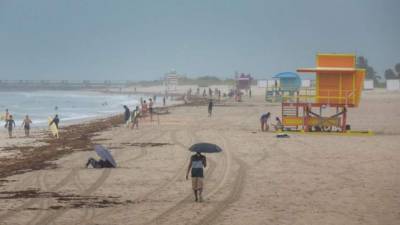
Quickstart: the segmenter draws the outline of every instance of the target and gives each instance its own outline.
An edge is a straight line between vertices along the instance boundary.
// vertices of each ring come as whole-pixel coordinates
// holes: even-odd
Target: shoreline
[[[114,114],[70,121],[69,121],[60,126],[60,138],[58,139],[51,136],[46,126],[32,128],[30,137],[20,136],[22,137],[14,137],[8,140],[16,141],[24,139],[29,142],[35,142],[26,146],[22,143],[9,144],[4,146],[0,146],[0,153],[15,151],[15,155],[23,154],[23,158],[14,158],[13,160],[0,154],[0,187],[5,178],[14,175],[47,168],[55,168],[56,166],[52,161],[56,160],[65,155],[80,151],[89,151],[93,150],[93,145],[91,138],[97,133],[123,124],[123,113],[112,113]],[[173,101],[165,106],[157,106],[153,108],[169,108],[185,106],[185,103],[180,101]],[[16,130],[13,131],[15,136]]]
[[[122,115],[112,119],[69,126],[58,140],[50,138],[47,134],[42,138],[43,146],[21,148],[23,158],[0,161],[0,169],[9,174],[21,174],[0,179],[0,207],[2,211],[0,219],[4,224],[79,224],[83,223],[104,224],[208,224],[235,225],[248,223],[263,224],[267,221],[273,224],[296,222],[309,223],[324,221],[329,223],[354,224],[379,222],[386,224],[398,224],[398,193],[399,167],[399,135],[400,123],[399,106],[400,93],[375,94],[364,95],[360,107],[349,112],[349,120],[354,128],[385,131],[382,135],[355,137],[351,136],[313,135],[290,134],[290,138],[280,139],[272,132],[260,132],[259,115],[267,110],[273,115],[280,115],[282,107],[265,103],[261,89],[258,94],[241,102],[228,101],[216,106],[210,118],[207,112],[207,106],[196,100],[182,107],[172,107],[170,113],[160,116],[160,123],[152,122],[147,118],[139,122],[139,129],[131,130],[122,125]],[[204,203],[194,202],[190,181],[184,178],[191,154],[188,150],[189,146],[200,142],[214,143],[223,149],[222,153],[206,155],[208,164],[205,173]],[[97,157],[93,149],[93,144],[101,144],[108,148],[119,166],[114,169],[88,169],[84,166],[88,157]],[[9,169],[4,163],[12,164]],[[103,218],[96,215],[110,215]]]
[[[118,95],[123,96],[127,95],[129,97],[132,95],[137,97],[137,102],[141,98],[147,100],[147,98],[151,98],[155,95],[158,97],[163,96],[156,92],[134,92],[128,91],[120,92],[108,90],[94,90],[90,89],[68,90],[54,90],[43,89],[39,90],[34,90],[38,92],[44,91],[42,92],[57,92],[76,93],[80,93],[98,95],[107,95],[111,96]],[[88,121],[93,120],[105,118],[119,114],[121,110],[114,109],[107,113],[96,115],[90,115],[82,114],[82,116],[74,118],[74,117],[61,118],[64,125],[70,125]],[[47,127],[47,117],[39,119],[39,122],[34,122],[32,125],[33,130],[45,128]],[[169,106],[182,103],[178,100],[171,100],[167,99],[167,103],[166,106]],[[162,105],[161,99],[154,103],[155,107],[161,107]],[[22,123],[22,118],[20,118],[15,120],[17,127]],[[132,109],[139,104],[138,103],[126,104]],[[11,92],[21,93],[28,92],[27,90],[15,90]],[[172,96],[182,96],[179,94],[171,95]],[[121,107],[127,103],[120,103]],[[8,108],[4,105],[2,105],[3,108]],[[60,113],[56,111],[52,114]],[[13,115],[16,112],[12,112]],[[0,93],[2,92],[0,89]]]
[[[122,124],[122,115],[115,115],[117,116],[112,116],[105,119],[97,119],[86,123],[69,125],[60,129],[60,138],[56,139],[49,134],[45,134],[44,129],[37,132],[43,132],[43,137],[36,138],[36,142],[41,144],[37,146],[7,146],[2,148],[2,151],[19,151],[22,153],[23,157],[12,160],[5,158],[0,158],[0,179],[3,179],[12,175],[24,173],[34,170],[38,170],[48,168],[54,168],[56,165],[51,162],[67,154],[77,151],[83,151],[92,150],[91,146],[92,144],[90,138],[96,135],[97,132]]]

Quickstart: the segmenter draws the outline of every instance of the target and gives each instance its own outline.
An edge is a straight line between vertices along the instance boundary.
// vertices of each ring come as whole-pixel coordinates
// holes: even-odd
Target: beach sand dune
[[[56,160],[54,168],[36,170],[3,178],[0,188],[0,225],[21,224],[175,224],[217,224],[221,225],[262,224],[400,224],[400,103],[400,92],[371,91],[364,94],[360,107],[349,111],[352,129],[372,129],[378,132],[376,136],[349,136],[292,134],[288,139],[277,139],[272,132],[259,132],[259,115],[270,110],[273,118],[280,115],[280,104],[268,104],[263,101],[262,90],[253,90],[254,97],[241,103],[227,102],[222,106],[216,106],[212,117],[208,118],[206,106],[177,107],[170,109],[170,114],[160,116],[158,121],[151,122],[147,119],[141,122],[139,130],[131,130],[121,125],[109,127],[90,137],[90,144],[102,144],[110,149],[118,164],[118,169],[85,169],[84,165],[88,157],[95,156],[94,152],[87,149],[77,150]],[[204,203],[194,203],[190,182],[184,178],[190,154],[186,148],[197,142],[214,142],[223,148],[223,153],[206,155],[209,163],[206,173],[204,197]]]

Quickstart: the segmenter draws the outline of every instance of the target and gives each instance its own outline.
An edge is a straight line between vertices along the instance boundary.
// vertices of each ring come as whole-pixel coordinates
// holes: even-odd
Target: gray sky
[[[400,61],[400,0],[279,0],[275,1],[229,0],[136,1],[68,0],[63,1],[49,0],[22,1],[18,0],[0,0],[0,79],[91,79],[142,80],[158,79],[166,72],[172,69],[189,76],[214,75],[224,78],[233,76],[234,71],[251,73],[258,78],[266,78],[283,71],[294,71],[297,67],[315,66],[315,52],[353,52],[367,57],[371,65],[382,75],[385,69],[390,68]]]

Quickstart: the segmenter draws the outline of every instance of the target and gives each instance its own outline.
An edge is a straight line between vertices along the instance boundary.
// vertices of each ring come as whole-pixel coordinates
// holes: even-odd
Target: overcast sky
[[[348,52],[366,56],[381,76],[385,70],[400,61],[400,0],[278,0],[274,1],[236,0],[225,0],[137,1],[67,0],[63,1],[51,0],[0,0],[0,79],[86,79],[147,80],[160,78],[165,73],[173,69],[188,76],[215,75],[223,78],[232,77],[235,71],[250,73],[259,78],[266,78],[283,71],[293,71],[299,67],[315,66],[315,52]]]

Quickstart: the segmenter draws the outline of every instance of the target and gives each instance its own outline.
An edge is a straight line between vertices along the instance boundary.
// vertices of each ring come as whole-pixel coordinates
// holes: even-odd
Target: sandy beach
[[[9,140],[5,129],[0,132],[0,225],[12,225],[83,224],[87,225],[172,224],[260,225],[265,224],[345,224],[400,225],[400,93],[380,90],[365,91],[359,108],[349,110],[349,120],[354,130],[372,130],[377,134],[373,136],[353,136],[290,134],[290,138],[278,139],[273,132],[260,132],[259,118],[262,113],[271,112],[273,118],[280,115],[281,105],[264,102],[264,89],[253,88],[253,98],[245,97],[243,102],[228,101],[216,104],[211,119],[207,114],[207,105],[195,105],[172,107],[166,115],[155,116],[153,123],[147,118],[141,121],[139,130],[131,130],[121,124],[122,118],[117,116],[79,125],[71,125],[63,129],[59,140],[52,139],[43,131],[34,134],[34,138],[20,138],[23,133],[16,133],[20,137]],[[190,180],[185,180],[185,173],[191,153],[186,149],[196,142],[209,142],[217,144],[223,148],[223,153],[207,154],[208,165],[205,174],[204,203],[194,202]],[[88,169],[84,167],[88,157],[94,157],[93,144],[101,144],[110,149],[118,164],[118,169]],[[157,88],[149,88],[137,91],[153,91]]]

